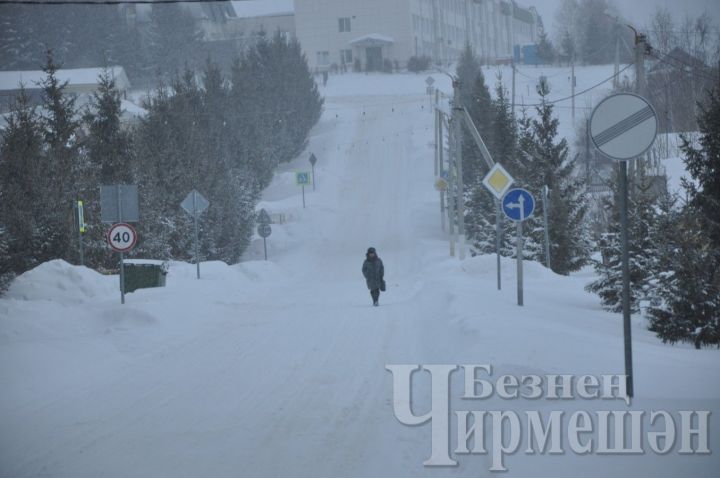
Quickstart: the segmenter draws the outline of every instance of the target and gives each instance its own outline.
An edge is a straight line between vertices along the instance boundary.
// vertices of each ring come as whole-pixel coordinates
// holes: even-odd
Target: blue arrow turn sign
[[[523,221],[531,217],[535,208],[535,202],[534,198],[530,192],[521,188],[515,188],[507,192],[503,198],[502,205],[503,211],[507,217],[513,221]]]

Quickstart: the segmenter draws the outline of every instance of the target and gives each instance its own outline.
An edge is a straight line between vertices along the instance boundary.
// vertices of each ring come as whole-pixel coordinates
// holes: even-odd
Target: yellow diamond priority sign
[[[514,180],[506,170],[497,162],[490,170],[483,180],[485,186],[499,201],[510,188],[514,182]]]

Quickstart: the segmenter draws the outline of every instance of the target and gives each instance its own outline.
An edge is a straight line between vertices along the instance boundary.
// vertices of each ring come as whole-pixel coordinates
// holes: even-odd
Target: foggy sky
[[[677,20],[681,20],[687,14],[696,17],[707,11],[716,23],[720,22],[720,0],[614,0],[615,4],[625,18],[640,27],[646,26],[651,15],[657,6],[667,7],[675,15]],[[529,6],[534,5],[542,17],[544,25],[549,32],[554,33],[554,23],[556,9],[561,4],[561,0],[519,0],[519,3]]]

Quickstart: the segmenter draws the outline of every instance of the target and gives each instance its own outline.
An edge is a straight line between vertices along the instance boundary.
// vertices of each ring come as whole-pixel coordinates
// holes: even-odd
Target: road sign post
[[[310,173],[305,171],[301,172],[296,172],[296,184],[301,186],[302,190],[302,198],[303,208],[307,207],[306,206],[305,197],[305,186],[310,185],[312,181],[312,177]]]
[[[483,184],[495,198],[496,206],[496,258],[497,280],[497,288],[501,291],[501,258],[500,251],[501,247],[502,221],[502,210],[501,201],[506,192],[508,191],[514,182],[512,176],[504,169],[500,163],[495,163],[483,179]]]
[[[130,224],[124,223],[115,223],[109,230],[107,236],[107,240],[112,250],[119,253],[120,265],[120,280],[121,304],[125,304],[124,258],[124,254],[132,250],[137,242],[137,234],[135,230]]]
[[[545,241],[545,245],[546,267],[551,270],[550,242],[549,235],[549,230],[548,209],[549,205],[548,200],[548,187],[544,185],[543,190],[543,196],[542,194],[543,202],[544,230]]]
[[[502,203],[503,211],[509,219],[516,222],[517,226],[516,251],[517,267],[517,302],[519,306],[524,306],[523,273],[523,232],[522,223],[527,219],[531,217],[535,208],[535,200],[531,193],[524,189],[516,188],[507,192],[504,197]]]
[[[259,236],[263,238],[264,253],[264,257],[267,262],[267,258],[268,260],[267,251],[267,238],[272,234],[271,221],[270,217],[265,209],[261,209],[258,219],[258,223],[257,232]]]
[[[196,267],[196,274],[198,281],[200,278],[200,267],[199,244],[199,216],[206,210],[209,205],[209,201],[201,194],[197,191],[193,189],[181,203],[181,207],[189,214],[193,217],[194,223],[194,243]]]
[[[317,159],[315,155],[311,153],[309,160],[310,164],[311,164],[312,174],[312,180],[313,190],[314,192],[316,188],[315,173],[315,165],[317,161]]]
[[[78,200],[76,203],[78,226],[78,234],[79,262],[82,267],[84,264],[84,252],[83,235],[86,231],[86,228],[84,220],[84,206],[82,200]]]
[[[655,110],[645,98],[631,93],[621,93],[607,97],[596,106],[591,115],[589,126],[591,139],[596,148],[605,155],[620,162],[618,166],[620,223],[622,276],[622,291],[623,326],[626,387],[628,397],[634,397],[634,388],[632,355],[629,258],[628,229],[628,183],[627,162],[643,155],[651,148],[657,136],[658,122]]]
[[[136,185],[117,184],[115,185],[103,185],[100,187],[101,205],[101,222],[114,223],[111,230],[120,224],[127,226],[129,222],[139,222],[139,210],[138,191]],[[119,253],[119,268],[121,299],[121,304],[125,303],[124,259],[124,253],[130,250],[119,250],[111,244],[111,248]],[[133,233],[135,229],[129,226]]]

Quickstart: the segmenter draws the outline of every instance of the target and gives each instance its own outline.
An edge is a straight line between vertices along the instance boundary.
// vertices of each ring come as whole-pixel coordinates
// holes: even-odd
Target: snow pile
[[[43,264],[21,275],[14,280],[4,298],[28,301],[51,301],[66,305],[71,304],[77,304],[100,298],[105,298],[117,292],[117,277],[104,276],[87,267],[74,266],[62,260],[54,260]]]

